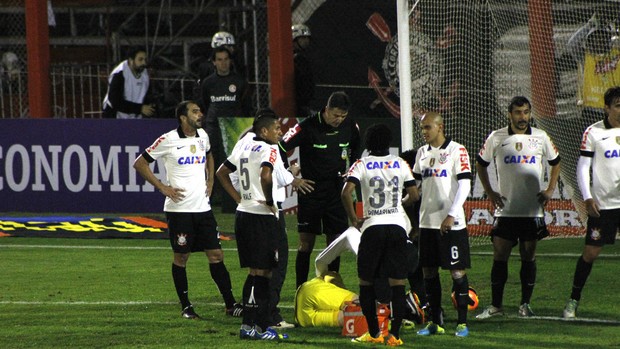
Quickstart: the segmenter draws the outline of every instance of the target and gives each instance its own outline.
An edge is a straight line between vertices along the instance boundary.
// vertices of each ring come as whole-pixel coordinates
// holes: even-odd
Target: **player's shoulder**
[[[461,153],[464,149],[466,152],[466,149],[464,145],[452,139],[450,139],[449,142],[446,147],[450,152],[457,151],[461,151]]]
[[[531,135],[537,137],[544,137],[548,136],[547,132],[544,130],[537,127],[531,127]]]
[[[490,133],[488,138],[495,137],[508,137],[509,135],[509,126],[505,126],[507,127],[504,127],[494,130]]]

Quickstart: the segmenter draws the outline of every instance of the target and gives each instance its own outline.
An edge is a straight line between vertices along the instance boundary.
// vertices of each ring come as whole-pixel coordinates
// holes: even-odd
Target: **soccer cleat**
[[[287,322],[283,320],[282,321],[275,325],[270,327],[277,329],[281,329],[294,328],[295,326],[296,325]]]
[[[397,339],[394,335],[390,334],[389,333],[387,337],[385,337],[385,345],[388,346],[400,346],[404,344],[405,343],[401,340],[403,339]]]
[[[356,343],[369,343],[380,344],[384,344],[384,338],[381,334],[380,336],[376,338],[371,336],[368,331],[366,333],[361,336],[352,339],[351,342]]]
[[[499,308],[492,305],[489,305],[488,307],[484,309],[484,311],[476,316],[476,319],[481,320],[487,319],[493,317],[499,316],[503,316],[504,312],[502,308]]]
[[[411,330],[415,328],[415,322],[405,319],[403,319],[402,322],[402,328],[406,330]]]
[[[467,325],[463,323],[462,324],[458,324],[456,328],[455,336],[460,337],[466,337],[469,335],[469,331]]]
[[[576,312],[578,305],[578,301],[573,299],[569,299],[563,311],[563,318],[567,319],[571,319],[576,317]]]
[[[443,334],[445,333],[445,329],[438,325],[432,322],[429,322],[426,327],[418,331],[417,334],[420,335],[424,336],[428,336],[436,334]]]
[[[239,334],[240,339],[246,339],[250,340],[254,338],[255,336],[255,329],[246,325],[242,325],[240,329],[240,336]]]
[[[191,305],[189,305],[182,310],[182,317],[186,319],[200,319],[200,316],[193,310],[193,306]]]
[[[281,340],[288,339],[288,335],[286,334],[280,334],[272,328],[268,327],[264,332],[260,332],[256,327],[254,330],[254,335],[253,339],[260,340]]]
[[[234,317],[242,317],[243,313],[243,307],[242,305],[238,303],[234,303],[233,307],[225,310],[226,315]]]
[[[518,312],[518,316],[521,317],[530,317],[535,316],[529,304],[527,303],[522,303],[524,304],[520,305]]]

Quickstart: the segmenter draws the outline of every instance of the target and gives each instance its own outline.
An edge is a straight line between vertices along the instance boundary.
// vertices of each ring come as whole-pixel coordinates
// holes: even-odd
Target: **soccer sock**
[[[296,268],[296,288],[299,288],[303,283],[307,281],[310,263],[310,258],[311,252],[301,251],[297,251],[295,270]]]
[[[421,307],[422,306],[426,305],[427,301],[425,286],[423,275],[421,268],[417,268],[413,273],[409,273],[408,277],[408,281],[412,292],[415,292],[419,299]]]
[[[256,301],[257,306],[256,313],[256,318],[255,322],[258,328],[260,326],[260,331],[264,332],[270,324],[269,322],[270,318],[269,313],[269,280],[267,277],[255,275],[254,290],[254,294]]]
[[[397,286],[391,286],[392,294],[392,310],[392,316],[391,327],[389,333],[398,339],[399,339],[399,333],[403,318],[406,311],[405,290],[405,285],[401,285]]]
[[[181,304],[181,308],[183,309],[191,305],[191,304],[188,298],[188,282],[186,272],[186,268],[178,266],[173,263],[172,266],[172,275],[176,291]]]
[[[593,263],[587,263],[583,258],[583,256],[580,256],[577,262],[575,271],[574,278],[571,295],[571,299],[579,301],[581,298],[581,293],[583,288],[592,269]]]
[[[508,265],[507,261],[494,261],[493,264],[491,274],[492,300],[491,304],[496,307],[501,308],[503,303],[503,297],[504,289],[508,276]]]
[[[360,285],[360,294],[359,299],[362,312],[366,319],[368,326],[368,331],[373,337],[378,335],[380,332],[378,324],[377,311],[375,290],[374,289],[374,285]]]
[[[522,294],[521,300],[521,304],[530,303],[531,298],[535,284],[537,271],[536,262],[535,260],[533,261],[522,261],[520,273]]]
[[[330,271],[339,272],[340,264],[340,257],[338,257],[332,261],[328,266],[328,270]]]
[[[453,279],[453,289],[457,303],[457,309],[458,319],[457,324],[462,324],[467,323],[467,318],[468,306],[470,302],[469,293],[469,287],[467,274],[461,278],[457,279]]]
[[[217,263],[210,263],[209,265],[210,273],[212,278],[216,284],[223,298],[227,309],[232,308],[236,301],[233,295],[232,290],[230,275],[224,263],[222,261]]]
[[[254,292],[255,280],[255,276],[248,274],[245,282],[243,288],[243,304],[244,308],[242,316],[242,324],[246,325],[251,327],[255,325],[256,313],[256,304]]]
[[[443,316],[441,308],[442,295],[441,294],[441,284],[440,279],[438,275],[431,278],[424,278],[426,289],[427,295],[427,299],[429,303],[431,312],[431,317],[433,322],[441,326],[443,325]]]

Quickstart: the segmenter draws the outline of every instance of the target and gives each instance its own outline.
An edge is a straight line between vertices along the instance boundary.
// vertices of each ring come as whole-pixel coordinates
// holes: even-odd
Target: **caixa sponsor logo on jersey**
[[[536,164],[536,157],[534,156],[522,155],[519,155],[515,156],[505,156],[503,161],[507,164]]]
[[[180,157],[177,161],[179,165],[200,164],[204,164],[206,161],[206,156],[182,156],[184,157]]]
[[[365,167],[369,170],[378,169],[394,169],[401,168],[399,161],[395,160],[393,161],[376,161],[368,162]]]
[[[447,177],[447,171],[444,169],[438,169],[428,168],[424,170],[422,174],[423,178],[434,177]]]
[[[612,150],[608,150],[604,152],[605,159],[606,158],[616,158],[620,157],[620,149],[614,149]]]

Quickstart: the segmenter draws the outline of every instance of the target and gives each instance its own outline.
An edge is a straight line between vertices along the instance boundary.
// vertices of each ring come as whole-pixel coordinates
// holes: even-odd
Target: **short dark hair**
[[[344,91],[336,91],[331,94],[328,100],[327,105],[328,108],[336,108],[340,109],[344,111],[348,111],[351,105],[349,97]]]
[[[405,151],[400,154],[400,157],[407,162],[410,168],[414,168],[413,167],[415,163],[415,159],[417,152],[418,151],[414,149],[410,149]]]
[[[531,108],[531,104],[529,100],[526,97],[522,96],[516,96],[512,98],[510,103],[508,107],[508,112],[511,113],[515,107],[520,107],[526,104]]]
[[[374,124],[368,128],[365,134],[365,147],[371,154],[384,151],[389,149],[390,144],[392,140],[392,133],[389,127],[385,124],[379,123],[381,124]]]
[[[604,104],[609,107],[617,100],[620,99],[620,86],[615,86],[610,88],[605,92],[604,97]]]
[[[279,119],[275,112],[269,108],[261,108],[256,112],[255,117],[253,123],[253,132],[259,136],[261,128],[268,128],[275,121]]]
[[[187,116],[189,111],[188,109],[188,105],[191,104],[197,104],[195,101],[191,100],[184,100],[177,105],[175,109],[175,114],[179,124],[181,124],[180,117],[183,115]]]
[[[128,59],[135,59],[138,53],[142,52],[146,54],[146,50],[144,48],[138,47],[130,47],[132,48],[128,49],[126,57]]]
[[[225,52],[227,53],[229,58],[231,58],[232,55],[230,50],[223,45],[224,46],[221,46],[214,48],[212,52],[211,59],[213,61],[215,61],[216,53]]]

